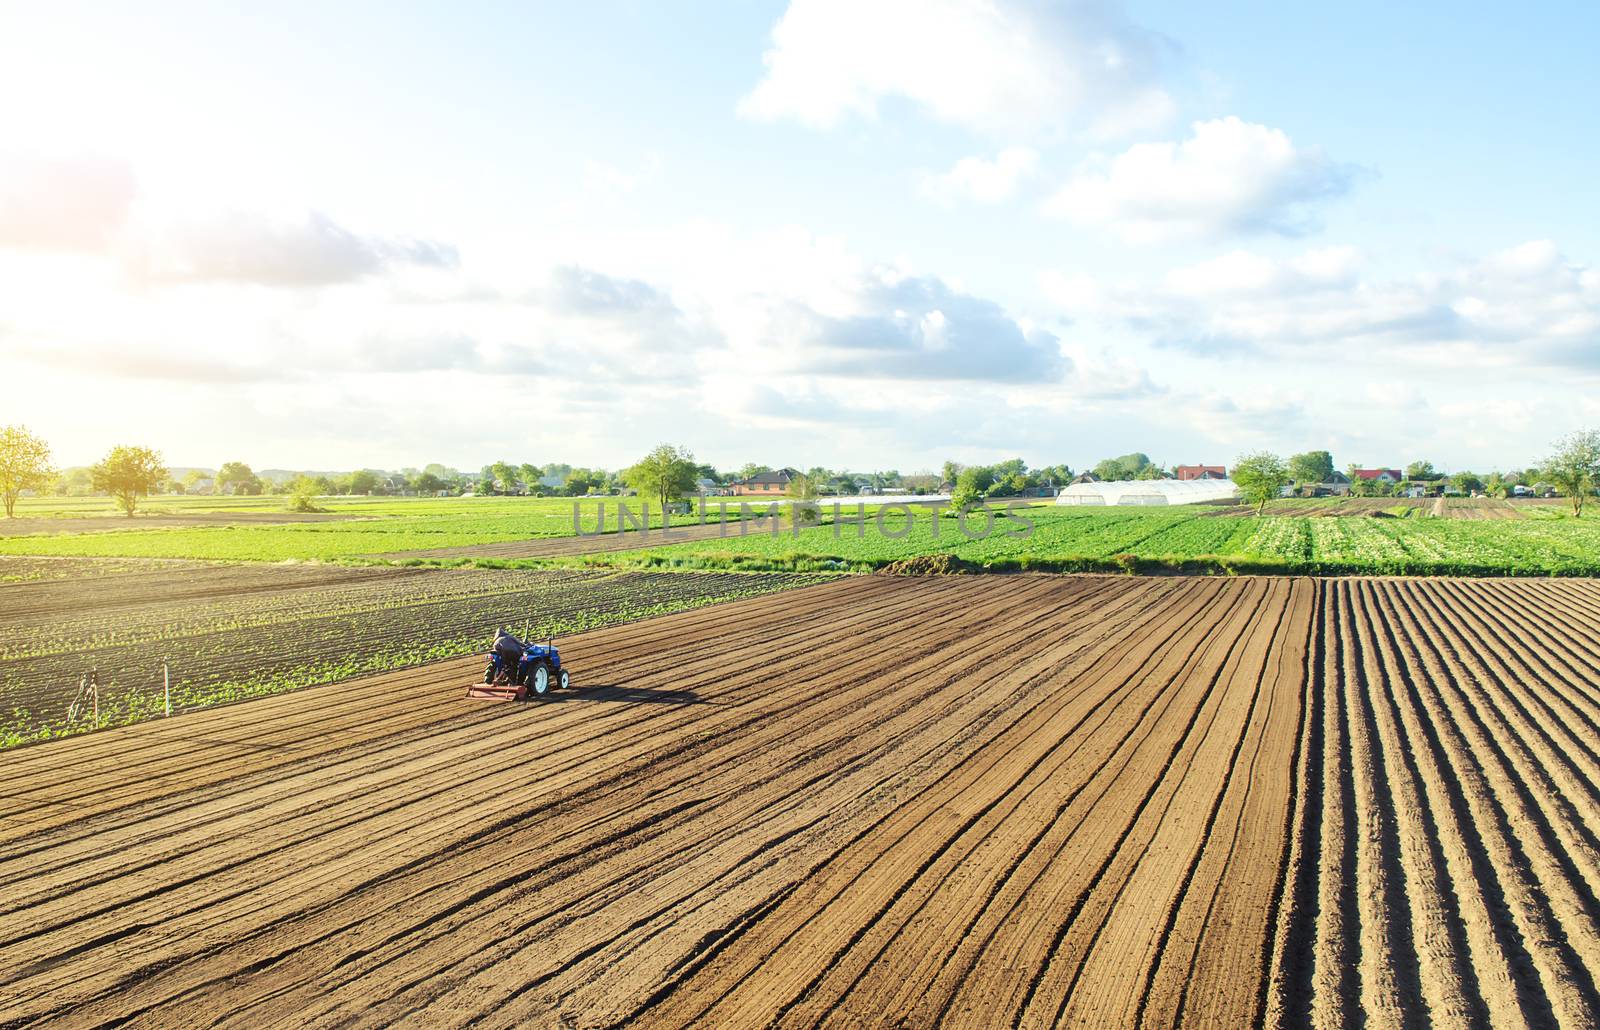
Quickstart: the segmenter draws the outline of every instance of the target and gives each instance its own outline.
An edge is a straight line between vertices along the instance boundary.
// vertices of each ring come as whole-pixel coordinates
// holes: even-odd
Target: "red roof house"
[[[1375,481],[1395,483],[1401,482],[1405,478],[1402,470],[1381,468],[1367,469],[1358,468],[1353,470],[1353,478],[1369,481]]]
[[[1176,476],[1179,481],[1185,481],[1209,479],[1226,479],[1226,466],[1190,465],[1180,465],[1176,467]]]

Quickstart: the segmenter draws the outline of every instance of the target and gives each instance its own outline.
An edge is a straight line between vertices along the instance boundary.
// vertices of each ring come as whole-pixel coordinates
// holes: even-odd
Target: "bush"
[[[290,511],[298,513],[322,513],[326,510],[317,506],[315,501],[319,493],[319,485],[315,479],[307,476],[300,476],[295,479],[290,486],[288,505]]]

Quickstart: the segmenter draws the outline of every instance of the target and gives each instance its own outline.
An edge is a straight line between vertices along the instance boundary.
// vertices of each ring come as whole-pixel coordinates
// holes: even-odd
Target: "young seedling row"
[[[87,576],[0,584],[0,714],[0,743],[20,743],[164,714],[169,701],[176,710],[247,698],[486,650],[500,626],[535,637],[559,635],[778,589],[815,578],[781,574],[689,574],[563,570],[404,569],[163,563],[96,569],[93,562],[79,561]],[[98,719],[87,709],[68,717],[81,680],[93,672],[98,684]]]

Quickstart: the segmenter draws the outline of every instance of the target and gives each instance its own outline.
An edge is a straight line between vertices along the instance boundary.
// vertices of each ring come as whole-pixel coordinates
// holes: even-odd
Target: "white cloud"
[[[316,210],[280,218],[255,212],[235,211],[200,217],[191,217],[152,226],[126,256],[131,271],[140,278],[155,281],[226,281],[290,287],[318,286],[357,280],[401,265],[451,269],[459,261],[454,246],[429,240],[388,238],[356,233]]]
[[[993,160],[976,157],[962,158],[948,171],[941,174],[924,176],[921,185],[923,195],[947,205],[961,199],[969,199],[990,204],[1004,200],[1014,195],[1021,180],[1035,174],[1040,156],[1030,147],[1010,147],[1000,151]]]
[[[122,230],[136,191],[134,175],[125,163],[94,157],[56,158],[0,153],[0,247],[57,252],[99,252],[111,245]]]
[[[892,269],[878,269],[855,283],[847,314],[824,314],[796,299],[772,304],[761,344],[783,368],[796,373],[903,382],[927,380],[1008,383],[1057,382],[1071,367],[1054,336],[1010,315],[996,302],[957,291],[936,277],[907,275]]]
[[[102,157],[64,158],[0,154],[0,249],[31,255],[65,254],[116,260],[124,271],[143,282],[244,282],[275,286],[315,286],[352,281],[400,267],[453,268],[457,262],[455,247],[432,240],[383,237],[352,231],[322,212],[304,209],[270,212],[251,207],[200,211],[187,196],[171,197],[165,202],[141,187],[129,164]]]
[[[830,128],[849,116],[876,118],[881,102],[894,97],[914,102],[939,120],[986,132],[1052,133],[1070,125],[1103,135],[1159,124],[1171,116],[1174,104],[1159,83],[1161,65],[1173,46],[1163,38],[1130,22],[1113,0],[1052,4],[1022,0],[881,0],[866,4],[842,0],[794,0],[772,31],[773,46],[764,54],[765,76],[739,104],[740,114],[760,120],[795,119],[814,128]]]
[[[1079,169],[1046,205],[1046,212],[1083,225],[1105,228],[1129,241],[1142,243],[1185,238],[1214,238],[1233,233],[1302,234],[1315,226],[1311,205],[1347,192],[1356,173],[1352,167],[1335,163],[1318,147],[1297,147],[1283,131],[1231,117],[1194,123],[1192,136],[1180,142],[1139,143],[1113,158],[1092,161]]]
[[[660,173],[662,163],[659,154],[649,153],[637,169],[628,170],[606,162],[592,159],[586,162],[584,168],[584,187],[586,192],[604,197],[630,194],[646,183],[652,180]]]
[[[1326,248],[1279,260],[1240,250],[1194,265],[1173,269],[1154,282],[1105,282],[1083,274],[1050,273],[1040,279],[1044,291],[1075,317],[1092,316],[1131,327],[1157,343],[1209,356],[1244,351],[1295,358],[1318,357],[1399,367],[1422,365],[1445,369],[1474,368],[1600,367],[1600,278],[1595,269],[1570,263],[1551,241],[1533,241],[1445,270],[1395,279],[1374,279],[1363,273],[1361,256],[1351,248]]]

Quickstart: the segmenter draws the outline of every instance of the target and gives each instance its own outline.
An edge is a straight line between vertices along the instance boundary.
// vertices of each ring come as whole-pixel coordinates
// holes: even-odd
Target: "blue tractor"
[[[531,698],[545,698],[552,689],[571,687],[570,672],[564,667],[558,650],[550,639],[544,645],[524,644],[503,633],[489,653],[482,683],[473,685],[468,691],[468,698],[523,701]],[[507,638],[515,644],[514,648],[503,643]]]

